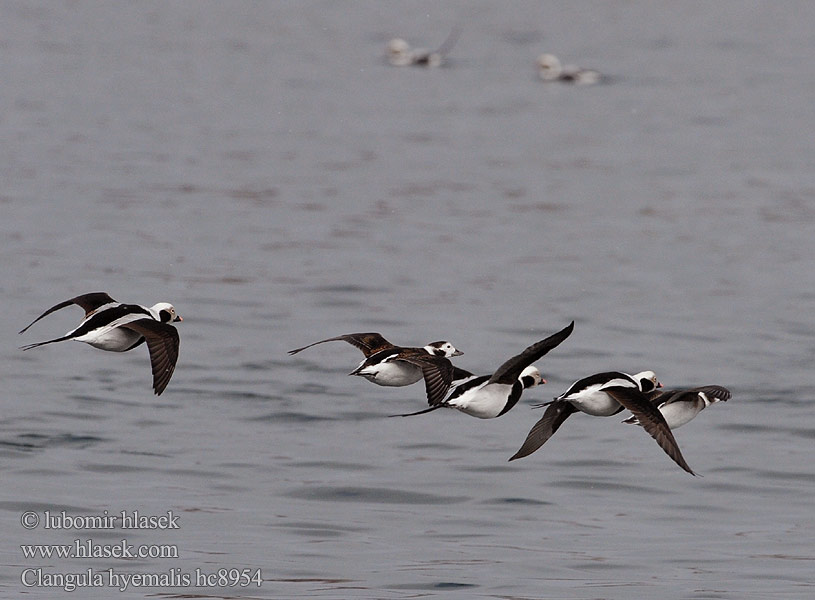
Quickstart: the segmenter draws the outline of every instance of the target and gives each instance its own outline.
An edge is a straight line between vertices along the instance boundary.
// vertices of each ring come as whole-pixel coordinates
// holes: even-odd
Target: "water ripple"
[[[297,468],[307,468],[324,469],[330,471],[335,471],[339,470],[348,471],[355,471],[368,470],[376,468],[369,464],[355,463],[348,463],[329,461],[310,461],[306,462],[294,462],[290,465]]]
[[[463,496],[444,496],[386,488],[345,486],[334,487],[330,486],[308,486],[283,494],[288,497],[312,500],[353,502],[367,503],[429,505],[462,503],[470,499]]]
[[[40,433],[24,433],[17,435],[17,439],[0,440],[0,445],[23,450],[43,449],[53,447],[64,447],[87,448],[101,442],[110,441],[106,438],[90,435],[80,435],[69,433],[50,434]]]
[[[540,506],[554,506],[556,503],[530,498],[514,497],[503,497],[501,498],[495,498],[482,501],[481,504],[490,505],[517,505]]]

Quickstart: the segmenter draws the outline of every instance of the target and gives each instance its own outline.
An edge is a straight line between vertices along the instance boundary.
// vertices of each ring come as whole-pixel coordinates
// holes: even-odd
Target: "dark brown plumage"
[[[288,354],[293,355],[313,346],[327,342],[334,341],[344,341],[352,345],[362,351],[366,358],[382,350],[396,347],[378,333],[372,332],[366,333],[354,333],[341,335],[315,342],[293,350],[288,351]]]
[[[139,333],[144,337],[150,355],[153,378],[153,387],[155,395],[160,395],[164,390],[172,377],[178,357],[180,342],[178,333],[175,328],[155,320],[147,318],[129,322],[121,326]]]

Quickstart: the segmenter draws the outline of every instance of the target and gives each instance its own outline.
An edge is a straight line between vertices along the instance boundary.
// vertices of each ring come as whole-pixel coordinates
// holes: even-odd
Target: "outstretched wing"
[[[703,394],[710,398],[721,401],[728,401],[731,397],[731,393],[726,387],[715,385],[710,385],[692,388],[668,390],[661,391],[655,390],[646,395],[650,402],[658,407],[664,404],[669,404],[683,400],[693,400],[699,394]]]
[[[456,382],[474,377],[474,374],[470,372],[455,366],[453,366],[452,382]]]
[[[60,303],[52,307],[47,310],[18,333],[22,334],[35,323],[46,316],[56,311],[71,305],[77,305],[84,309],[86,318],[91,313],[102,306],[117,302],[104,292],[95,292],[82,295],[76,297]]]
[[[720,401],[726,401],[731,398],[731,394],[730,390],[722,386],[716,385],[709,385],[707,386],[702,386],[686,390],[686,392],[694,394],[703,394],[709,398],[713,398]],[[673,402],[673,398],[669,400]]]
[[[415,412],[393,416],[413,416],[427,413],[446,406],[445,399],[453,381],[462,381],[469,378],[474,377],[472,373],[454,366],[447,358],[417,353],[415,356],[402,357],[398,359],[413,364],[422,368],[429,408]]]
[[[567,327],[547,338],[529,346],[521,353],[511,358],[501,365],[495,372],[490,379],[489,383],[499,383],[509,385],[513,385],[518,379],[522,371],[528,366],[539,359],[566,339],[572,333],[574,326],[574,320]]]
[[[570,415],[579,410],[568,402],[552,402],[549,403],[543,416],[533,427],[521,447],[509,460],[510,461],[525,457],[533,453],[541,447],[557,430]]]
[[[382,350],[395,347],[378,333],[372,332],[367,333],[358,333],[346,334],[326,339],[289,351],[288,352],[291,356],[313,346],[327,342],[334,341],[344,341],[354,346],[363,352],[366,358]]]
[[[129,322],[121,326],[141,334],[145,339],[149,350],[153,376],[153,387],[156,395],[160,395],[166,387],[174,371],[178,356],[180,342],[177,330],[174,326],[151,319],[147,318]]]
[[[655,440],[659,445],[679,466],[692,475],[695,475],[684,459],[676,441],[668,425],[660,411],[648,400],[647,396],[638,390],[633,388],[616,386],[603,389],[622,405],[636,416],[642,426]]]
[[[422,369],[428,403],[431,407],[443,404],[445,398],[452,384],[456,370],[451,361],[444,357],[439,357],[420,351],[408,354],[404,352],[396,360],[409,363]],[[457,373],[465,373],[462,369]]]

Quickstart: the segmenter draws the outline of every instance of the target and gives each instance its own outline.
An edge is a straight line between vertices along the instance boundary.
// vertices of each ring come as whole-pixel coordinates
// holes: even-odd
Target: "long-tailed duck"
[[[460,28],[454,28],[439,48],[434,50],[411,48],[407,41],[401,38],[395,38],[390,40],[386,47],[386,55],[390,64],[394,66],[413,66],[438,67],[442,65],[446,56],[455,44],[460,34]]]
[[[731,397],[731,392],[726,388],[716,385],[711,385],[687,389],[667,390],[655,390],[647,394],[648,400],[661,412],[669,427],[673,430],[689,422],[711,404],[721,401],[728,401]],[[633,415],[622,422],[632,424],[640,424],[638,418]]]
[[[543,81],[557,81],[579,85],[589,85],[598,83],[602,81],[603,77],[597,70],[585,69],[572,65],[567,65],[563,66],[557,56],[547,53],[539,56],[536,62],[539,76]]]
[[[634,375],[614,371],[600,373],[575,381],[563,394],[554,398],[553,402],[544,403],[536,406],[538,408],[562,401],[570,402],[579,410],[593,416],[609,416],[621,412],[622,408],[618,402],[605,392],[606,388],[615,386],[628,387],[634,387],[644,393],[649,393],[662,387],[653,371],[643,371]]]
[[[530,455],[542,446],[557,430],[570,415],[576,412],[582,412],[594,416],[610,416],[621,412],[624,408],[630,410],[639,420],[645,429],[668,455],[682,468],[690,474],[695,475],[685,461],[665,419],[656,407],[649,402],[647,394],[662,386],[652,371],[643,371],[632,376],[621,372],[609,372],[601,373],[576,381],[566,392],[548,404],[543,416],[530,431],[520,449],[509,460],[515,460]]]
[[[400,416],[412,416],[429,412],[441,408],[453,408],[472,416],[484,419],[499,417],[511,409],[519,400],[524,390],[545,383],[538,369],[531,365],[561,343],[572,333],[574,326],[574,321],[567,327],[553,335],[528,347],[522,352],[506,361],[491,375],[474,376],[462,370],[436,369],[425,375],[428,385],[428,401],[431,408]],[[446,392],[452,383],[454,389],[445,400],[445,394],[431,394],[431,383],[435,378],[443,382],[437,389]]]
[[[623,407],[618,401],[606,392],[605,388],[613,386],[630,386],[640,390],[645,389],[649,392],[661,386],[652,371],[644,371],[632,376],[625,373],[613,371],[600,373],[575,381],[566,391],[551,402],[534,405],[534,408],[547,407],[542,417],[530,431],[525,441],[517,453],[510,460],[522,458],[531,454],[541,447],[557,430],[570,415],[580,411],[593,416],[611,416],[622,411]]]
[[[423,378],[425,368],[429,373],[436,369],[453,368],[448,358],[463,354],[448,341],[437,341],[420,348],[395,346],[382,337],[379,333],[352,333],[326,339],[289,351],[291,356],[315,345],[332,341],[346,341],[364,352],[365,358],[349,375],[360,376],[378,385],[399,387],[410,385],[417,382]],[[432,362],[427,360],[432,358],[440,359]]]
[[[146,341],[151,359],[154,392],[158,396],[164,391],[173,373],[177,361],[180,342],[177,329],[169,323],[183,321],[171,304],[164,302],[158,303],[151,307],[117,302],[104,292],[96,292],[78,296],[53,306],[19,332],[21,334],[42,318],[58,310],[76,304],[85,310],[85,316],[78,326],[61,337],[20,347],[25,350],[61,341],[72,340],[86,343],[102,350],[124,352],[132,349]]]

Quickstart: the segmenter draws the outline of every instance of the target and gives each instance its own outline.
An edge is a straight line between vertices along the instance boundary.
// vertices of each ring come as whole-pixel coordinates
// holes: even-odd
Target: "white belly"
[[[668,425],[671,429],[675,429],[691,421],[700,411],[693,406],[687,403],[678,402],[661,406],[659,409],[666,421]]]
[[[104,332],[92,332],[74,339],[78,341],[86,343],[94,347],[109,351],[122,352],[127,351],[142,338],[140,334],[129,329],[121,328],[115,328]]]
[[[398,387],[410,385],[417,382],[422,379],[423,374],[421,369],[409,363],[401,361],[392,361],[366,367],[355,374],[363,377],[375,384],[383,386],[391,386]]]
[[[465,392],[460,396],[449,401],[449,405],[469,415],[482,419],[495,418],[500,415],[507,403],[512,386],[501,384],[491,384]]]
[[[610,416],[619,411],[621,405],[609,395],[604,392],[598,391],[594,391],[589,393],[574,397],[569,398],[569,401],[579,410],[587,414],[594,416]]]

